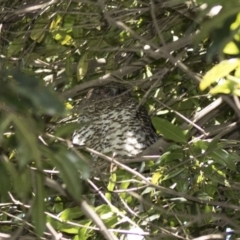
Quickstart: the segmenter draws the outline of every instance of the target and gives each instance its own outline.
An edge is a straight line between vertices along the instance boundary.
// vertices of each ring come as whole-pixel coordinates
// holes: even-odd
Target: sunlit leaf
[[[65,224],[61,224],[63,225],[59,228],[60,231],[71,234],[77,234],[79,230],[79,227],[77,226],[73,226]]]
[[[79,207],[75,207],[71,208],[68,208],[61,212],[59,217],[60,217],[61,220],[72,220],[80,218],[82,215],[83,217],[83,213]]]
[[[158,184],[160,178],[162,178],[162,174],[159,172],[155,172],[152,177],[152,184]]]
[[[235,89],[235,87],[237,84],[235,82],[227,80],[222,80],[221,83],[220,83],[216,86],[211,89],[210,92],[212,94],[222,93],[227,94],[233,93]]]
[[[87,55],[88,57],[87,53],[84,53],[81,57],[78,63],[77,69],[78,69],[77,75],[78,81],[82,80],[87,72],[88,68],[88,62]]]
[[[213,83],[229,74],[232,71],[237,68],[240,64],[240,59],[236,59],[236,58],[234,59],[224,60],[220,62],[220,63],[216,65],[210,70],[206,73],[202,80],[200,84],[200,88],[201,90],[205,90],[208,87]]]
[[[56,16],[52,21],[50,25],[50,29],[56,29],[60,27],[60,23],[62,22],[62,16],[59,14],[56,15]]]
[[[111,175],[111,176],[109,180],[109,184],[108,184],[107,188],[109,191],[113,191],[116,183],[117,177],[118,176],[114,173],[112,174]]]
[[[64,37],[64,39],[62,39],[61,44],[64,45],[69,45],[73,44],[74,41],[73,41],[72,37],[68,34],[67,33]]]
[[[227,44],[224,48],[223,51],[225,54],[233,55],[236,55],[240,53],[240,49],[239,48],[235,42],[232,41],[228,43]]]

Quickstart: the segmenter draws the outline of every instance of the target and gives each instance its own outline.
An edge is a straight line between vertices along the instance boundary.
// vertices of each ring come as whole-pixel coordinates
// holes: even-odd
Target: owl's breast
[[[118,155],[123,156],[135,156],[141,152],[155,141],[149,136],[154,133],[149,131],[149,129],[144,128],[141,119],[138,118],[135,111],[132,110],[137,106],[128,105],[128,107],[124,106],[119,106],[110,110],[111,109],[102,109],[101,111],[97,111],[91,116],[88,115],[80,117],[81,120],[90,120],[82,128],[74,133],[73,138],[73,143],[79,145],[85,145],[98,151],[104,153],[114,152]]]

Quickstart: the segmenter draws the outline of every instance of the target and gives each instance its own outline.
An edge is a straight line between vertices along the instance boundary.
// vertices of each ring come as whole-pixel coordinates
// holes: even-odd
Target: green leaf
[[[212,153],[209,155],[213,157],[214,162],[219,164],[230,169],[230,170],[234,171],[236,170],[236,166],[234,161],[233,160],[230,156],[228,152],[222,149],[217,149],[219,150],[216,150]]]
[[[62,224],[60,228],[58,230],[62,232],[64,232],[70,234],[78,234],[79,228],[78,226],[73,226],[66,224]]]
[[[60,137],[66,136],[69,137],[69,135],[73,135],[72,134],[76,129],[80,129],[81,128],[81,124],[74,122],[70,122],[65,125],[61,125],[56,127],[55,130],[55,136]]]
[[[120,189],[126,190],[129,186],[131,182],[129,181],[122,181],[120,185]],[[124,199],[126,201],[127,198],[132,197],[128,195],[127,192],[122,192],[121,194],[120,192],[120,197]]]
[[[103,220],[107,227],[113,227],[117,224],[118,220],[118,216],[117,215],[108,205],[104,204],[96,208],[96,212],[101,218]]]
[[[26,199],[27,196],[28,198],[30,193],[31,195],[32,187],[32,182],[28,180],[31,179],[31,174],[29,169],[27,168],[26,168],[23,170],[19,171],[19,168],[16,168],[16,165],[9,161],[7,162],[2,162],[2,165],[3,163],[7,174],[8,174],[8,178],[5,178],[6,180],[9,179],[9,184],[11,184],[12,189],[16,192],[18,197],[22,199]]]
[[[50,25],[50,29],[52,30],[57,29],[61,26],[62,18],[63,17],[59,14],[58,13],[52,21]]]
[[[61,197],[57,196],[55,199],[55,204],[53,206],[54,212],[58,213],[62,211],[63,211],[64,205],[62,200]]]
[[[169,174],[165,175],[162,181],[163,181],[174,178],[184,171],[186,169],[183,168],[181,169],[176,169]]]
[[[30,169],[26,168],[23,170],[18,174],[15,173],[14,179],[13,184],[14,182],[14,188],[15,190],[18,194],[18,196],[24,199],[29,196],[30,192],[31,194],[32,186],[32,182],[28,180],[31,179],[32,176],[31,175]]]
[[[172,162],[174,160],[178,159],[178,160],[183,158],[184,154],[183,155],[183,150],[182,148],[179,148],[175,149],[171,149],[161,155],[160,159],[156,162],[158,163],[159,162],[164,165],[164,164]]]
[[[15,38],[9,45],[7,54],[9,58],[10,57],[11,57],[19,53],[23,48],[25,44],[25,40],[26,41],[24,36],[19,36],[21,37]]]
[[[21,96],[30,100],[34,106],[35,108],[35,112],[39,112],[44,113],[49,115],[62,114],[63,114],[65,110],[63,102],[57,97],[56,93],[55,93],[47,87],[43,85],[41,81],[40,81],[34,77],[23,73],[17,70],[12,73],[12,75],[16,83],[12,84],[11,87],[13,92],[15,92]]]
[[[231,41],[234,35],[237,31],[238,30],[231,30],[231,25],[235,22],[237,15],[239,12],[239,6],[234,8],[231,7],[233,6],[225,6],[220,13],[206,21],[202,24],[200,34],[197,34],[196,39],[199,42],[208,38],[210,34],[213,41],[213,44],[211,44],[208,50],[207,59],[208,61],[212,59],[218,52],[222,51],[223,47],[230,41]]]
[[[47,29],[46,28],[48,24],[48,22],[47,18],[45,19],[41,18],[36,21],[34,26],[30,34],[31,39],[39,43],[41,43],[44,38],[47,31],[46,31]]]
[[[79,240],[84,240],[88,239],[91,235],[90,233],[92,230],[87,228],[91,225],[92,221],[90,220],[86,220],[84,225],[81,221],[81,225],[82,223],[85,227],[86,225],[86,227],[79,228],[78,237]]]
[[[222,78],[226,76],[240,65],[240,59],[236,59],[231,58],[233,59],[225,60],[221,61],[220,63],[216,65],[210,70],[206,73],[202,80],[200,84],[200,88],[201,90],[205,90],[208,87],[213,83],[214,83]]]
[[[68,221],[72,220],[77,219],[83,216],[83,213],[79,207],[75,207],[73,208],[68,208],[61,212],[60,216],[59,216],[61,220],[70,220]]]
[[[30,127],[35,130],[35,122],[30,119],[31,118],[27,119],[25,117],[25,121],[24,121],[16,115],[12,115],[12,119],[14,124],[16,128],[16,135],[19,141],[19,146],[20,146],[18,150],[21,157],[21,159],[19,159],[19,164],[20,168],[21,168],[25,167],[27,163],[34,160],[37,165],[41,165],[41,160],[40,156],[39,147],[38,149],[39,144],[37,140],[37,136],[35,135],[34,131],[29,131],[29,127]],[[34,159],[33,158],[34,155]]]
[[[55,228],[55,229],[59,229],[61,227],[62,223],[62,222],[59,221],[54,218],[52,218],[52,216],[47,215],[46,217],[46,221],[51,224],[51,226]]]
[[[214,138],[216,139],[211,140],[213,141],[207,142],[206,143],[207,148],[205,148],[206,152],[210,152],[215,150],[216,149],[219,142],[219,138]]]
[[[157,117],[153,117],[152,120],[153,124],[157,131],[163,135],[166,139],[169,139],[178,142],[182,143],[186,143],[187,141],[187,139],[185,135],[183,130],[179,127],[175,125],[172,124],[166,120]]]
[[[74,25],[75,21],[75,17],[73,15],[67,14],[64,16],[63,27],[65,28],[69,31],[70,30],[72,30],[72,28]]]
[[[67,56],[66,59],[65,63],[65,67],[66,75],[69,76],[67,77],[71,79],[73,76],[73,62],[74,60],[72,56]]]
[[[45,209],[44,199],[45,197],[44,188],[43,183],[44,179],[42,174],[38,172],[36,172],[35,177],[35,186],[36,190],[34,200],[32,211],[32,217],[34,222],[35,228],[36,226],[36,231],[39,236],[42,236],[45,229],[46,221],[46,217],[44,213]]]
[[[3,135],[6,129],[10,124],[12,119],[12,116],[11,115],[7,115],[2,118],[0,118],[0,142],[3,142],[1,141],[5,138],[4,137]]]
[[[82,26],[74,26],[73,31],[73,35],[74,39],[78,39],[82,37],[83,35],[83,30]]]
[[[110,177],[109,182],[107,187],[108,191],[113,191],[116,183],[117,177],[118,176],[114,173],[112,173]]]
[[[209,142],[197,139],[197,140],[193,142],[193,145],[200,149],[201,150],[206,150],[208,147],[209,146]]]
[[[89,175],[89,171],[86,165],[87,164],[80,159],[79,160],[79,156],[67,149],[60,145],[54,145],[51,149],[43,148],[43,150],[46,154],[51,160],[51,163],[60,171],[60,175],[67,186],[67,189],[74,199],[79,200],[81,196],[82,190],[82,181],[80,177],[81,176],[79,171],[81,171],[84,177],[88,177]]]
[[[8,195],[8,191],[10,191],[11,187],[11,181],[10,176],[5,165],[3,161],[5,160],[1,159],[0,160],[0,181],[1,185],[0,190],[0,194],[1,202],[3,202],[3,199],[6,199]]]
[[[114,190],[116,183],[117,177],[116,173],[112,173],[109,179],[108,185],[107,188],[109,192],[107,192],[106,191],[105,196],[110,202],[111,200],[111,196],[112,196],[111,192]]]

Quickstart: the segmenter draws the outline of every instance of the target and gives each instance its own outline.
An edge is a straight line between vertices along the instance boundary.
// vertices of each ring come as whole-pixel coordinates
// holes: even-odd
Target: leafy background
[[[0,19],[0,69],[1,73],[0,102],[0,239],[7,239],[159,239],[238,239],[240,235],[239,195],[240,187],[239,163],[240,65],[239,54],[240,4],[239,0],[177,1],[172,0],[164,1],[65,1],[26,1],[2,0],[0,4],[1,10]],[[96,163],[91,160],[90,149],[77,149],[71,145],[71,136],[74,130],[81,126],[74,121],[79,113],[76,106],[89,88],[116,80],[125,82],[139,101],[148,109],[155,127],[162,138],[133,163],[125,158],[125,162],[114,161],[114,170],[108,170],[112,159],[102,155]],[[141,163],[145,162],[144,171],[138,171]]]

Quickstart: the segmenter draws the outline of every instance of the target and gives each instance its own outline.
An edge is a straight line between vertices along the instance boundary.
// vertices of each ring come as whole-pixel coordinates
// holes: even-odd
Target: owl
[[[73,144],[82,146],[86,146],[104,154],[113,153],[117,156],[126,157],[135,157],[152,144],[157,141],[158,137],[147,112],[143,106],[139,106],[139,102],[132,96],[124,85],[119,83],[108,83],[108,84],[91,89],[80,103],[79,108],[81,113],[78,118],[81,128],[74,132],[72,140]]]

